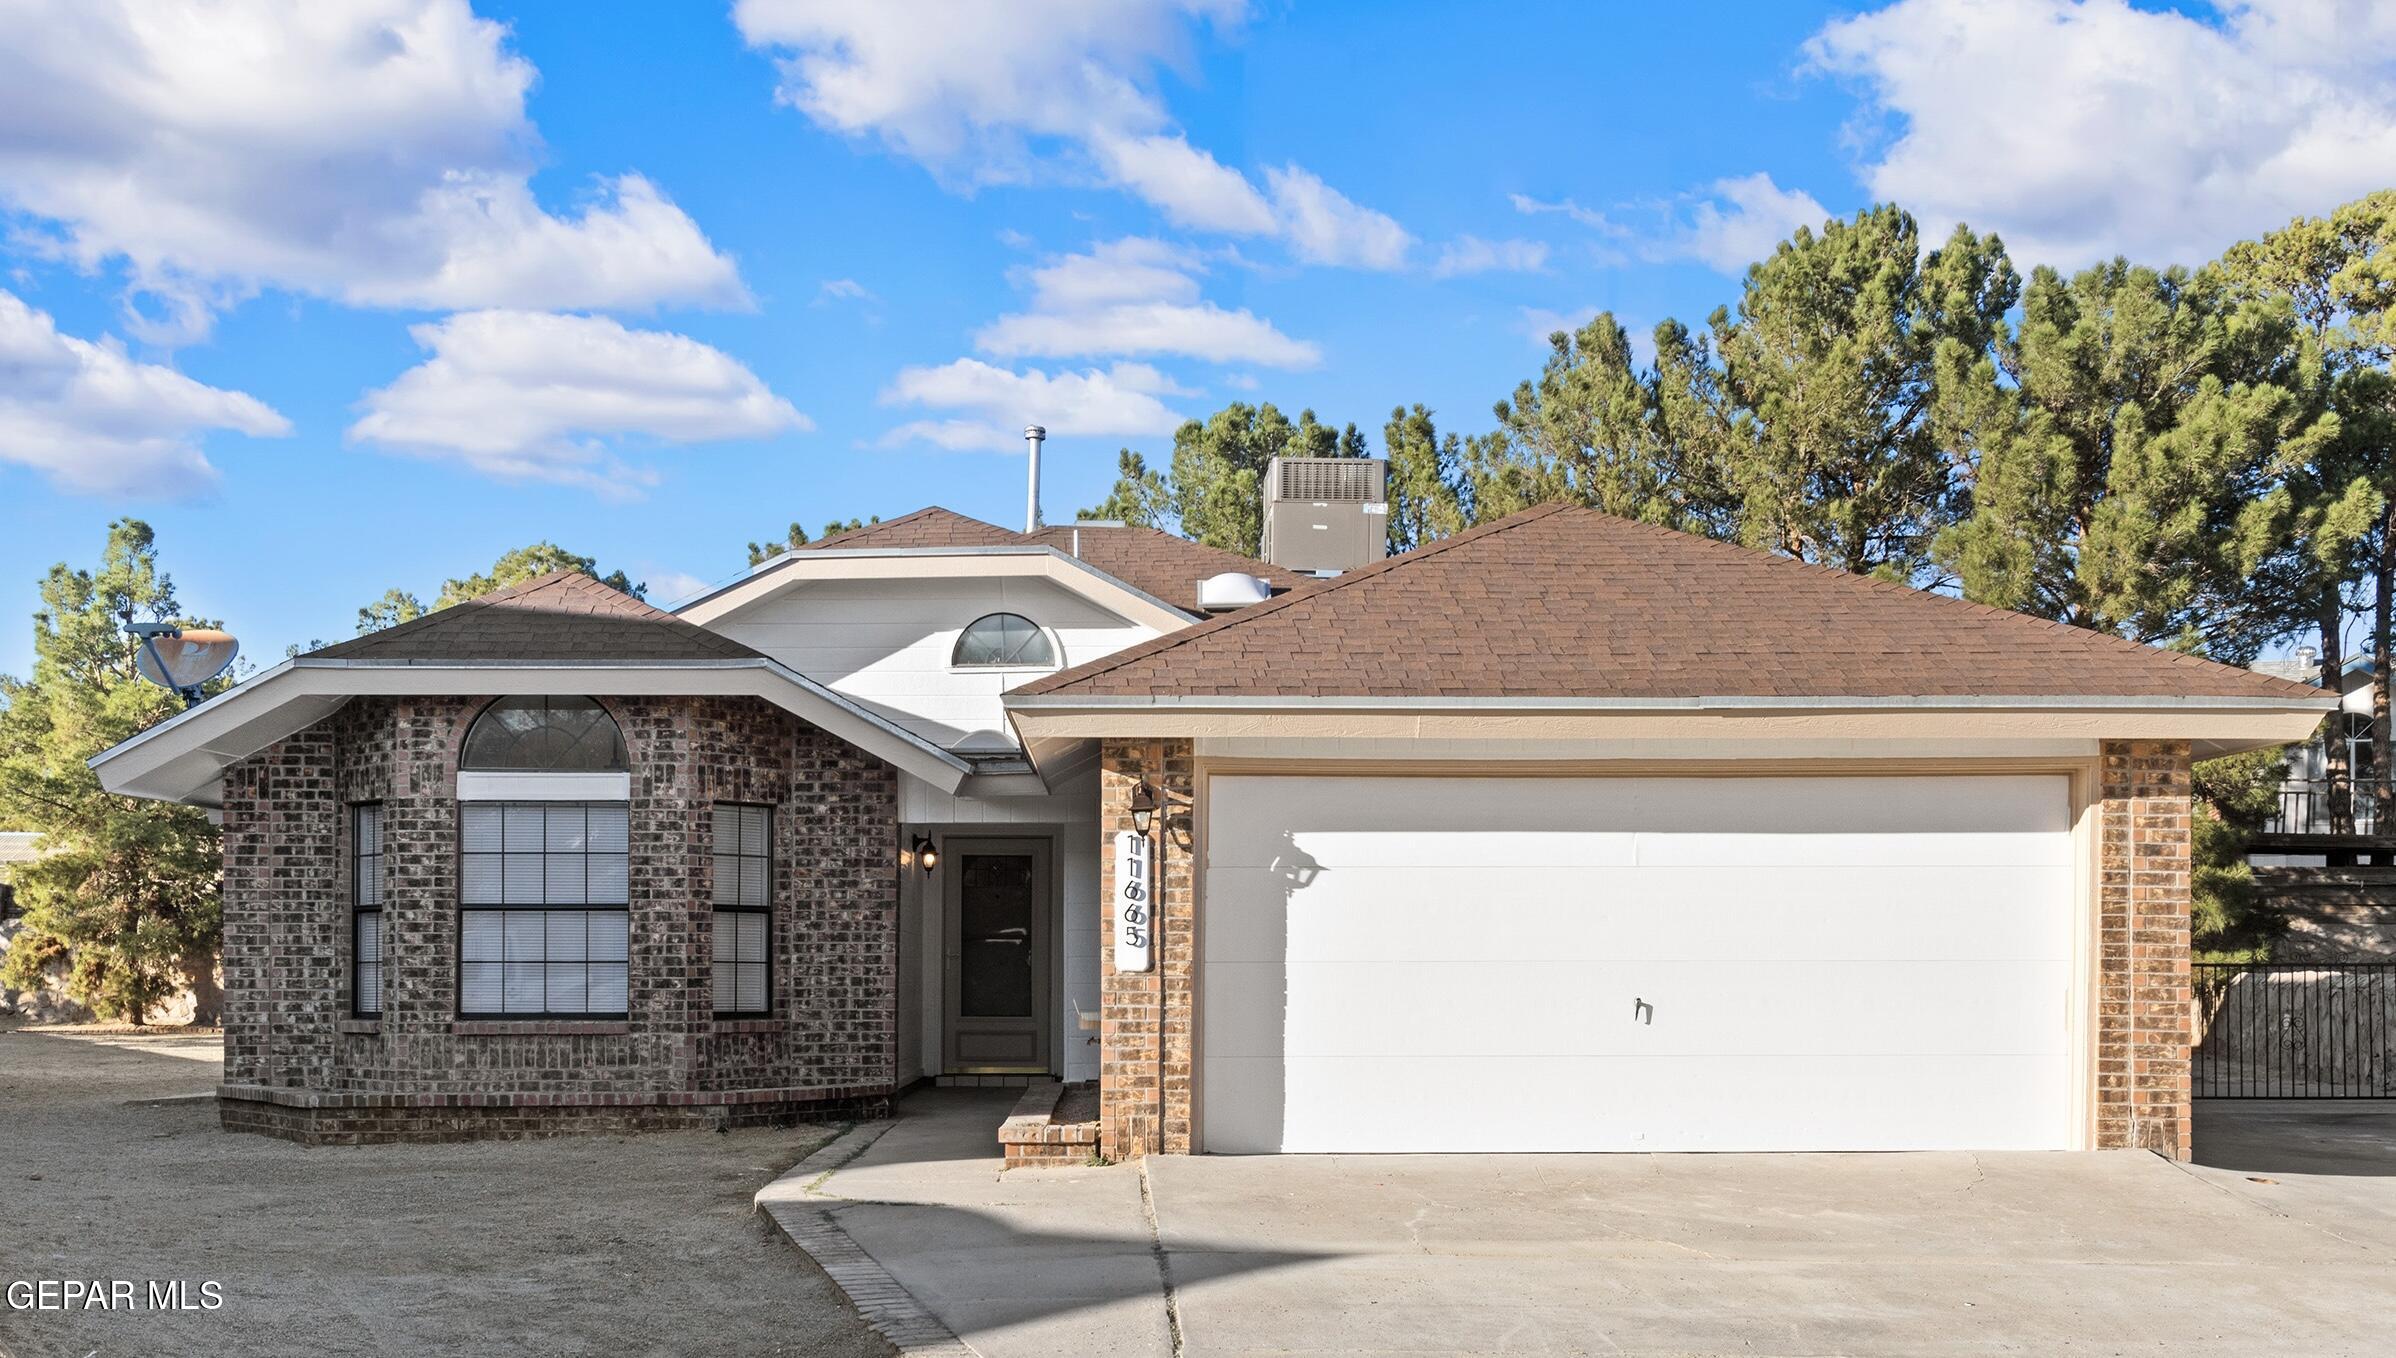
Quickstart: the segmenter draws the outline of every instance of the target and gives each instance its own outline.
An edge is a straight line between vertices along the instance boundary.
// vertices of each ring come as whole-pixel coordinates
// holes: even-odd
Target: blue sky
[[[1023,422],[1049,425],[1046,507],[1055,520],[1104,494],[1120,446],[1164,454],[1177,418],[1260,398],[1377,431],[1393,404],[1424,402],[1467,433],[1541,360],[1540,333],[1608,307],[1637,331],[1732,300],[1740,266],[1796,224],[1894,197],[1939,230],[1959,219],[2002,231],[2021,259],[2072,265],[2112,253],[2197,263],[2236,237],[2396,181],[2396,18],[2369,4],[2311,0],[2176,9],[2108,0],[1907,0],[1850,7],[1049,0],[931,5],[755,0],[735,6],[370,0],[279,18],[242,4],[208,15],[90,0],[0,0],[12,36],[0,75],[0,672],[26,672],[38,577],[53,561],[92,562],[112,516],[149,519],[189,609],[229,620],[262,663],[291,643],[348,636],[357,608],[397,584],[423,593],[543,537],[647,579],[660,603],[739,572],[747,539],[935,502],[1005,523],[1021,516]]]

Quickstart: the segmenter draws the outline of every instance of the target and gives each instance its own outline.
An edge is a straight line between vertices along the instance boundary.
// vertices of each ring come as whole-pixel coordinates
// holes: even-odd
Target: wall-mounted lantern
[[[919,835],[913,838],[909,853],[912,860],[924,873],[929,874],[938,866],[939,852],[933,841],[926,837]]]
[[[1134,828],[1138,834],[1144,837],[1148,835],[1159,804],[1155,792],[1144,778],[1136,785],[1129,807]]]

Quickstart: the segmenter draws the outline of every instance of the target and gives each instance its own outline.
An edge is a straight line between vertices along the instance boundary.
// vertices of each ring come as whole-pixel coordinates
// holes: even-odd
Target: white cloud
[[[881,441],[886,446],[924,441],[949,450],[1016,451],[1022,447],[1022,430],[1027,423],[1044,424],[1052,437],[1150,435],[1170,432],[1184,419],[1159,398],[1192,395],[1146,364],[1124,363],[1076,372],[1013,371],[967,357],[936,367],[904,368],[880,397],[885,404],[918,406],[953,414],[909,422],[890,431]]]
[[[846,278],[837,278],[824,281],[820,286],[816,300],[817,304],[836,301],[851,301],[871,304],[880,300],[876,294],[854,279]]]
[[[1446,277],[1495,271],[1538,272],[1546,266],[1550,251],[1546,243],[1520,239],[1489,241],[1467,234],[1445,245],[1432,270],[1435,276]]]
[[[1201,22],[1229,31],[1247,18],[1248,0],[953,0],[928,22],[923,10],[882,0],[737,0],[733,18],[749,45],[775,54],[781,75],[777,97],[832,131],[875,140],[958,186],[1092,178],[1141,198],[1177,227],[1225,234],[1280,237],[1307,263],[1400,268],[1410,237],[1388,216],[1357,205],[1298,167],[1266,172],[1271,194],[1187,139],[1153,86],[1159,68],[1187,67],[1190,30]]]
[[[1098,244],[1086,253],[1062,256],[1023,273],[1034,293],[1031,311],[1003,316],[977,332],[974,346],[981,352],[1007,358],[1166,355],[1285,368],[1313,367],[1322,358],[1318,346],[1286,336],[1268,321],[1244,309],[1234,311],[1200,300],[1198,277],[1205,265],[1194,253],[1154,240],[1136,237]]]
[[[505,28],[472,15],[463,0],[369,0],[333,5],[154,6],[123,0],[4,0],[7,42],[0,45],[0,201],[34,220],[19,240],[90,269],[121,260],[154,337],[191,338],[205,330],[211,311],[261,287],[279,287],[358,304],[440,308],[490,306],[641,306],[668,301],[737,305],[746,301],[735,267],[671,201],[638,174],[598,180],[584,204],[562,215],[542,208],[528,187],[539,144],[523,106],[534,68],[504,47]]]
[[[1097,244],[1086,253],[1059,256],[1023,274],[1034,289],[1035,306],[1048,311],[1075,311],[1103,305],[1132,302],[1190,302],[1198,299],[1199,287],[1195,274],[1204,272],[1203,260],[1189,250],[1150,238],[1130,237]]]
[[[1570,198],[1549,202],[1518,193],[1509,194],[1510,202],[1517,212],[1526,215],[1560,214],[1581,225],[1613,234],[1621,234],[1622,230],[1605,213],[1585,207]]]
[[[1066,357],[1113,354],[1176,355],[1223,363],[1247,363],[1286,369],[1313,367],[1321,361],[1318,346],[1282,335],[1272,324],[1246,310],[1228,311],[1208,302],[1189,307],[1161,303],[1119,305],[1071,314],[1028,313],[1003,316],[974,335],[977,350],[1002,357]]]
[[[1242,235],[1274,234],[1279,228],[1273,209],[1242,174],[1221,164],[1206,152],[1193,147],[1179,134],[1132,137],[1103,132],[1092,139],[1091,149],[1110,178],[1158,208],[1172,223],[1187,228]]]
[[[630,330],[607,318],[514,311],[479,311],[413,327],[409,333],[433,356],[362,400],[363,415],[348,430],[349,438],[416,455],[453,458],[489,475],[581,485],[621,495],[655,476],[620,462],[602,440],[629,435],[674,444],[769,435],[812,427],[808,420],[740,363],[715,348],[674,333]]]
[[[1267,171],[1267,178],[1293,252],[1307,262],[1386,270],[1403,268],[1413,238],[1390,216],[1358,205],[1295,164]]]
[[[1815,198],[1801,190],[1783,190],[1765,173],[1717,181],[1690,209],[1688,221],[1647,244],[1644,251],[1651,259],[1692,258],[1728,274],[1742,274],[1748,266],[1770,255],[1776,246],[1801,226],[1819,229],[1829,214]]]
[[[713,590],[717,583],[680,570],[665,568],[642,572],[640,578],[647,587],[647,600],[659,607],[668,608],[690,601]]]
[[[2219,22],[2108,0],[2020,0],[2002,5],[1959,0],[1902,0],[1825,26],[1804,48],[1813,69],[1852,79],[1893,134],[1867,151],[1859,172],[1874,196],[1900,202],[1939,232],[1958,221],[2001,233],[2018,261],[2070,267],[2122,252],[2155,263],[2201,264],[2233,241],[2396,182],[2396,7],[2359,0],[2227,0]]]
[[[112,337],[93,342],[59,333],[51,316],[0,289],[0,461],[33,467],[62,489],[78,493],[178,498],[205,492],[219,479],[197,442],[202,430],[227,429],[257,437],[288,435],[292,427],[284,417],[248,394],[207,386],[164,366],[134,361]]]

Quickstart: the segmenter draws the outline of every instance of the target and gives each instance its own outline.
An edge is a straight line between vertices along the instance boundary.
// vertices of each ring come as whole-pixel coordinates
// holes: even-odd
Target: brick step
[[[1087,1164],[1097,1154],[1098,1130],[1094,1088],[1086,1084],[1069,1085],[1051,1081],[1030,1085],[998,1132],[1006,1169]]]

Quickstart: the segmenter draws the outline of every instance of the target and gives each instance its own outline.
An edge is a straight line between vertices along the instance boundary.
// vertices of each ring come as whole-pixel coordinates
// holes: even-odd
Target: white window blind
[[[507,803],[466,803],[461,806],[460,1014],[471,1016],[615,1016],[628,1011],[628,808],[622,803]]]

